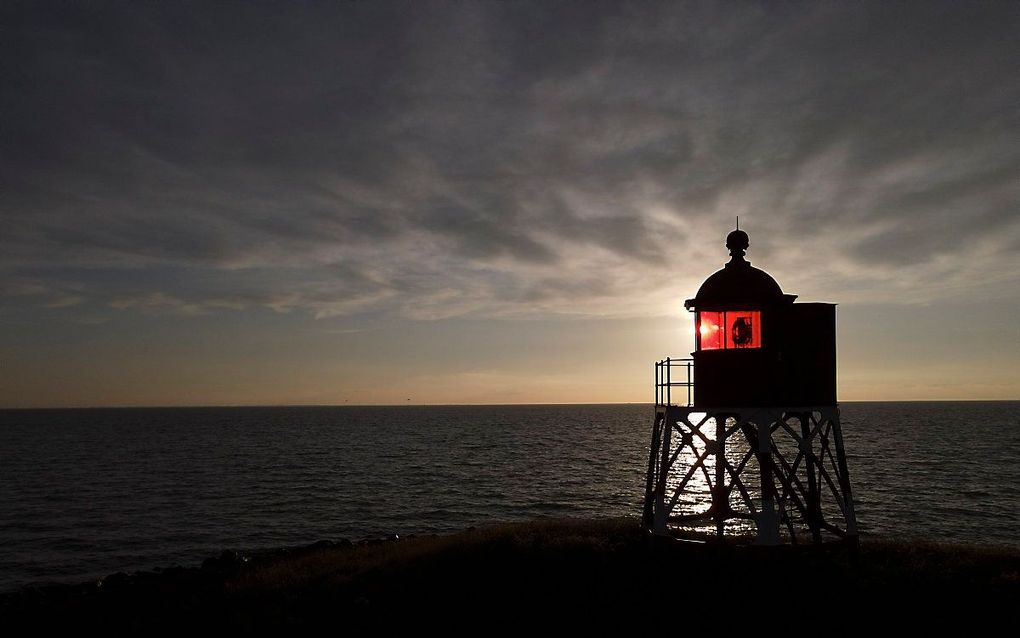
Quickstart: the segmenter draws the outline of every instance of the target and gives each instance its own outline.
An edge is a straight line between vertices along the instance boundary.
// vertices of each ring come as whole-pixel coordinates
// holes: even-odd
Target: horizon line
[[[411,402],[399,403],[345,403],[341,404],[319,403],[244,404],[151,405],[23,406],[0,406],[0,411],[59,410],[134,410],[157,409],[228,409],[251,408],[333,408],[356,407],[464,407],[559,406],[624,405],[635,405],[654,406],[654,402],[640,401],[618,401],[614,402],[530,402],[508,403],[418,403]],[[901,399],[893,400],[871,399],[859,399],[836,402],[836,406],[851,403],[957,403],[1020,402],[1020,398],[1000,399],[979,399]]]

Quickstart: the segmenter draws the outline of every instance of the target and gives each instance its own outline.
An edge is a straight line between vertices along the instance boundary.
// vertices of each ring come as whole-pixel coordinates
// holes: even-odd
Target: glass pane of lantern
[[[725,332],[726,348],[761,348],[760,311],[730,311],[724,314],[727,328]]]
[[[698,329],[700,337],[700,350],[705,350],[720,349],[724,347],[723,332],[722,328],[723,324],[724,313],[718,312],[698,312]]]

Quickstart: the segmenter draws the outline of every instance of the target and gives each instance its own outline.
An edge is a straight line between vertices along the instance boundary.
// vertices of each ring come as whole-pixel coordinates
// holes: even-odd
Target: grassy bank
[[[777,606],[819,600],[819,609],[832,610],[832,601],[853,605],[942,597],[975,600],[993,610],[1020,598],[1020,551],[926,543],[864,541],[856,560],[842,548],[763,548],[680,543],[652,543],[634,520],[569,520],[500,525],[446,536],[329,543],[247,557],[228,552],[198,568],[113,575],[97,583],[26,590],[0,598],[0,614],[5,625],[113,626],[145,630],[179,625],[254,628],[283,625],[378,626],[397,622],[444,623],[482,617],[521,621],[542,618],[646,617],[653,610],[683,609],[687,614],[726,608],[731,619],[742,614],[755,615],[759,599]]]

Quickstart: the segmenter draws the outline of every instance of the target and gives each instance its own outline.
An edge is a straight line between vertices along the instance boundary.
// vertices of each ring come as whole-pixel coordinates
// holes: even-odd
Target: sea
[[[85,582],[110,574],[178,565],[195,566],[226,549],[251,551],[331,540],[453,532],[474,526],[551,517],[639,517],[641,508],[654,407],[646,404],[558,405],[0,410],[0,592],[36,584]],[[1020,401],[997,402],[866,402],[841,404],[841,418],[859,526],[864,536],[1020,547]]]

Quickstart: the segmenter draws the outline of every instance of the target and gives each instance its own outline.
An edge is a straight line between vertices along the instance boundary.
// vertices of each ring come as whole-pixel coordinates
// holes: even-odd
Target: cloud
[[[292,11],[228,5],[31,6],[16,14],[4,40],[2,113],[5,151],[0,157],[5,193],[0,209],[0,283],[9,302],[65,307],[95,305],[136,312],[192,314],[258,307],[321,317],[384,312],[422,320],[458,316],[631,316],[673,312],[726,257],[722,240],[736,214],[751,234],[750,258],[794,293],[843,301],[920,302],[985,293],[990,283],[1018,289],[1018,148],[1017,13],[1006,5],[921,4],[718,8],[709,5],[566,3],[550,8],[498,2],[427,6],[326,4]],[[13,294],[35,285],[37,295]]]

